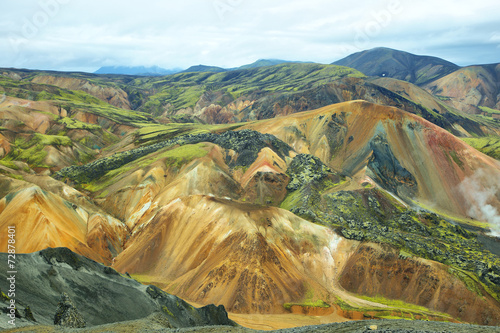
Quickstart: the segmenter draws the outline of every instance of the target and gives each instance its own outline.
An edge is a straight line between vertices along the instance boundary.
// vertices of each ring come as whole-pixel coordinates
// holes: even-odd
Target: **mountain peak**
[[[423,85],[433,80],[440,78],[453,72],[460,68],[459,66],[443,59],[435,57],[417,55],[403,51],[382,47],[375,48],[355,53],[333,63],[333,64],[345,66],[354,68],[370,76],[389,77],[407,81],[419,85]]]

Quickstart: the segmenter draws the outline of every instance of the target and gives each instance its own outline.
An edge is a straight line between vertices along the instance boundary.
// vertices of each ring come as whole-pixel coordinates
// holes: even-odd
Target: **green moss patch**
[[[418,318],[420,320],[434,320],[447,321],[453,318],[450,315],[435,311],[430,310],[424,307],[408,303],[398,300],[393,300],[387,299],[381,296],[371,297],[357,295],[358,298],[385,305],[387,306],[387,308],[367,307],[359,307],[353,306],[340,299],[336,299],[335,304],[345,311],[352,311],[361,312],[365,318],[382,319],[401,319],[414,320]]]
[[[91,124],[79,121],[79,120],[72,118],[65,117],[61,119],[58,122],[65,125],[67,129],[79,129],[92,131],[93,130],[98,130],[102,128],[98,125]]]
[[[7,160],[19,160],[24,161],[32,167],[39,167],[48,168],[49,166],[45,164],[45,159],[47,155],[47,151],[43,150],[48,146],[58,147],[61,146],[72,146],[73,144],[70,138],[64,136],[48,135],[44,135],[36,132],[29,140],[24,139],[20,137],[16,138],[15,142],[14,142],[12,151],[7,156]]]
[[[292,306],[310,307],[321,308],[330,308],[331,306],[332,305],[328,304],[322,300],[318,300],[316,301],[312,301],[300,303],[284,303],[283,306],[285,309],[290,310]]]
[[[465,142],[474,148],[487,155],[500,161],[500,137],[484,137],[482,138],[460,138]]]

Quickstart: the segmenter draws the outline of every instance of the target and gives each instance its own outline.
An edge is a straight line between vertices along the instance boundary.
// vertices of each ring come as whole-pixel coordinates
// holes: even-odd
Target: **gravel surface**
[[[353,321],[349,322],[310,326],[272,331],[272,332],[289,333],[302,333],[306,332],[331,333],[359,333],[363,332],[384,333],[404,333],[408,332],[417,333],[434,333],[439,332],[456,333],[465,332],[469,333],[490,332],[500,332],[500,327],[492,327],[473,325],[436,322],[397,320],[371,320],[367,321]],[[264,332],[239,328],[209,327],[198,328],[173,330],[165,330],[164,332],[230,332]]]
[[[157,333],[168,333],[172,332],[185,333],[191,332],[210,333],[216,332],[225,333],[277,332],[282,333],[302,333],[307,332],[330,333],[362,333],[405,333],[409,332],[414,333],[476,333],[483,332],[487,333],[500,332],[500,327],[493,327],[463,324],[436,322],[399,320],[380,320],[358,321],[301,327],[271,331],[260,331],[239,327],[217,326],[210,326],[190,328],[171,329],[159,327],[158,323],[154,323],[146,319],[141,320],[90,327],[82,329],[68,329],[56,328],[53,326],[38,326],[26,327],[23,329],[12,330],[7,332],[88,332],[96,333],[99,332],[134,332]]]

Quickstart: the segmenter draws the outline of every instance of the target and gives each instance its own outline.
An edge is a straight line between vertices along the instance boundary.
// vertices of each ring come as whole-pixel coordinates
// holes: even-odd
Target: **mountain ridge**
[[[143,66],[104,66],[93,72],[95,74],[119,74],[124,75],[147,76],[159,76],[175,74],[183,70],[179,68],[170,69],[166,69],[156,66],[147,67]]]
[[[333,63],[334,64],[352,67],[359,70],[365,74],[370,76],[389,77],[400,79],[419,85],[423,85],[429,82],[440,78],[459,69],[461,67],[450,62],[436,57],[428,56],[419,56],[407,52],[386,48],[380,47],[372,49],[358,52],[348,56]]]

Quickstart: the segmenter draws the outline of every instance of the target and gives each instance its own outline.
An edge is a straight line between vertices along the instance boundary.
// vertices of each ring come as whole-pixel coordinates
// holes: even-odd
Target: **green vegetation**
[[[72,113],[79,111],[85,112],[97,115],[111,120],[119,124],[123,124],[135,127],[141,127],[154,121],[147,115],[140,112],[122,109],[112,106],[106,103],[99,100],[99,103],[93,104],[88,104],[76,102],[68,102],[63,106],[66,108],[70,108]]]
[[[154,92],[142,105],[139,109],[145,112],[158,115],[164,112],[170,104],[173,111],[194,106],[205,92],[219,93],[222,97],[217,101],[224,105],[243,95],[247,95],[258,91],[277,92],[295,91],[307,89],[345,77],[365,77],[362,73],[350,68],[331,65],[307,64],[288,63],[272,66],[238,70],[218,73],[208,72],[201,72],[181,73],[159,78],[141,78],[135,80],[134,85],[148,91]]]
[[[299,303],[284,303],[283,307],[288,310],[290,310],[292,306],[299,305],[297,306],[306,307],[311,307],[324,308],[328,308],[331,306],[322,300],[318,300],[316,301],[310,301]]]
[[[208,152],[205,148],[205,143],[197,143],[199,144],[186,145],[171,149],[172,148],[166,148],[157,152],[135,160],[116,169],[111,170],[98,180],[83,186],[88,190],[94,192],[104,189],[117,181],[117,178],[125,175],[128,171],[136,169],[144,168],[159,160],[164,160],[167,167],[174,168],[178,168],[194,159],[204,157]]]
[[[453,317],[447,314],[430,310],[424,307],[408,303],[398,300],[393,300],[387,299],[381,296],[372,297],[357,295],[358,298],[377,303],[382,304],[387,306],[387,308],[369,307],[359,307],[353,306],[340,299],[335,300],[335,304],[345,311],[354,311],[361,312],[365,318],[396,319],[402,319],[413,320],[417,319],[422,320],[449,320]]]
[[[89,104],[108,104],[93,96],[81,91],[75,91],[59,88],[55,86],[33,83],[28,80],[14,80],[8,77],[0,75],[0,85],[7,96],[36,101],[48,100],[61,101],[70,101]]]
[[[0,292],[0,300],[4,301],[5,302],[10,301],[10,299],[1,289]]]
[[[216,132],[222,132],[235,129],[241,126],[242,124],[207,125],[192,123],[172,123],[170,124],[157,124],[145,125],[134,132],[137,142],[142,144],[146,143],[149,144],[172,139],[175,137],[182,135],[192,135]]]
[[[165,306],[162,306],[162,311],[172,317],[174,317],[173,313]]]
[[[6,160],[0,160],[0,165],[2,165],[6,167],[17,171],[18,170],[20,169],[14,162]]]
[[[0,168],[0,175],[2,175],[15,179],[20,180],[24,180],[24,177],[21,175],[15,174],[11,172],[9,172],[5,170]]]
[[[32,167],[39,167],[48,168],[49,166],[45,164],[45,158],[47,155],[46,146],[52,146],[56,147],[63,146],[72,146],[73,144],[70,138],[64,136],[46,135],[36,133],[27,141],[21,137],[17,137],[13,145],[13,149],[6,157],[3,161],[19,160],[24,161]]]
[[[413,304],[407,303],[403,301],[384,298],[383,296],[378,296],[372,297],[361,295],[357,295],[357,297],[371,302],[378,303],[389,306],[389,307],[397,309],[403,309],[417,311],[422,313],[429,312],[431,312],[426,307],[420,306]],[[447,315],[443,314],[441,315],[445,316]]]
[[[488,107],[483,106],[479,106],[479,107],[482,111],[487,113],[490,114],[500,114],[500,110],[493,109]]]
[[[500,137],[484,137],[482,138],[460,138],[465,142],[474,148],[487,155],[500,161]]]
[[[463,169],[463,163],[458,156],[455,151],[451,151],[450,150],[449,155],[455,163],[456,164],[461,168]]]
[[[91,124],[83,122],[73,118],[63,117],[65,118],[60,119],[58,122],[65,125],[67,129],[79,129],[92,131],[93,130],[98,130],[102,128],[98,125]]]

